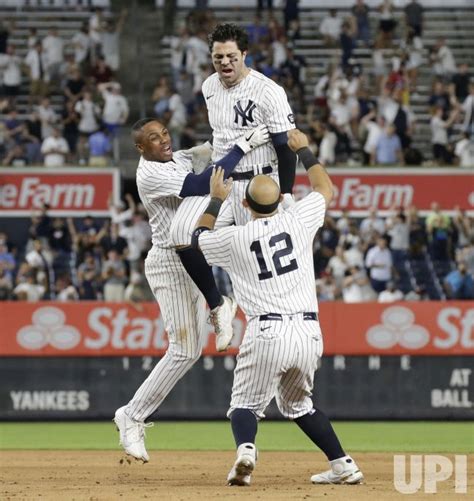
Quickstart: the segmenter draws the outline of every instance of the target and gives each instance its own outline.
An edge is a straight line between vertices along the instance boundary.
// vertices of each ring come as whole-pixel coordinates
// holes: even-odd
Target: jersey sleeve
[[[142,160],[140,172],[137,178],[137,182],[140,186],[143,192],[150,201],[163,197],[174,196],[179,197],[183,186],[184,181],[187,176],[192,170],[192,165],[188,166],[173,162],[173,161],[161,163]]]
[[[273,85],[267,87],[265,95],[264,122],[267,126],[270,133],[281,133],[295,128],[295,121],[294,116],[288,101],[287,96],[283,88],[277,85]]]
[[[326,212],[326,202],[323,196],[317,192],[312,192],[297,202],[292,209],[297,215],[299,221],[304,224],[307,229],[312,233],[315,234],[320,227],[323,226]]]
[[[211,265],[218,266],[228,271],[231,263],[231,254],[233,238],[238,229],[234,227],[226,227],[218,230],[205,231],[199,235],[199,246],[207,262]]]

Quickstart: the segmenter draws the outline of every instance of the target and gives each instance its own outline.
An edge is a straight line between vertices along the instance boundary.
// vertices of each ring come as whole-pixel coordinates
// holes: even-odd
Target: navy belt
[[[262,321],[271,320],[275,320],[282,321],[283,319],[283,315],[276,313],[267,313],[269,314],[261,315],[259,316],[259,320]],[[302,314],[303,316],[303,320],[310,320],[319,321],[318,314],[317,312],[303,312]],[[290,320],[293,316],[297,317],[301,313],[296,314],[284,315],[290,317]]]
[[[256,175],[253,170],[252,171],[240,172],[234,172],[229,176],[235,181],[245,180],[249,180],[253,178]],[[262,173],[265,174],[270,174],[273,170],[271,166],[266,166],[262,168]]]

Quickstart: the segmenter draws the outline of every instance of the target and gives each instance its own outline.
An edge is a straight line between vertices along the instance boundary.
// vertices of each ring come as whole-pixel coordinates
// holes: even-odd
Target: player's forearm
[[[292,189],[294,184],[296,167],[296,155],[289,147],[287,143],[287,132],[272,135],[272,141],[277,155],[278,163],[278,167],[279,181],[281,193],[292,193]]]
[[[318,162],[315,156],[308,147],[303,147],[296,152],[307,171],[312,189],[322,194],[325,198],[328,204],[332,201],[334,191],[332,182],[324,167]]]
[[[222,199],[216,197],[212,197],[206,209],[202,215],[197,223],[191,239],[191,247],[197,249],[199,246],[199,235],[205,231],[212,230],[214,229],[215,223],[221,207],[223,203]]]

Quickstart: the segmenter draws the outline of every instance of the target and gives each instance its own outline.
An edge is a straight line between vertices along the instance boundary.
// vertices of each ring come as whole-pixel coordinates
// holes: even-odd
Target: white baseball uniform
[[[292,207],[271,217],[253,220],[244,226],[225,228],[203,232],[199,238],[199,246],[209,264],[219,266],[226,270],[231,277],[236,298],[247,318],[247,330],[237,358],[229,416],[235,408],[246,408],[251,410],[259,417],[264,417],[264,410],[275,395],[282,415],[294,419],[307,413],[312,409],[311,391],[318,359],[322,354],[322,337],[317,315],[318,309],[315,284],[312,245],[317,230],[323,225],[326,206],[324,198],[320,193],[312,192]]]
[[[230,88],[224,86],[216,73],[207,78],[201,86],[208,110],[209,122],[213,131],[213,150],[212,161],[216,162],[228,154],[235,144],[245,133],[259,125],[265,124],[271,134],[281,133],[295,128],[293,115],[284,89],[273,81],[251,68],[249,74],[238,84]],[[247,153],[237,165],[233,173],[271,174],[278,183],[278,162],[275,149],[271,141]],[[188,218],[176,218],[171,229],[171,237],[174,245],[189,245],[196,223],[207,205],[204,201],[201,210],[196,212],[192,221]],[[230,198],[234,224],[243,225],[250,220],[249,212],[243,207],[241,202],[245,197],[245,191],[250,178],[244,180],[236,180]],[[228,214],[219,218],[230,218]]]
[[[140,421],[145,419],[155,411],[180,378],[189,370],[201,354],[204,334],[206,330],[206,301],[183,267],[170,240],[170,228],[175,217],[192,217],[197,212],[202,212],[209,202],[209,197],[189,197],[182,200],[179,195],[185,178],[192,170],[192,156],[184,151],[179,151],[173,154],[173,160],[165,163],[147,161],[142,157],[139,162],[136,177],[139,196],[148,214],[152,233],[152,246],[145,261],[145,274],[156,299],[159,304],[165,328],[168,334],[169,346],[166,353],[137,391],[127,407],[127,414],[132,418]]]

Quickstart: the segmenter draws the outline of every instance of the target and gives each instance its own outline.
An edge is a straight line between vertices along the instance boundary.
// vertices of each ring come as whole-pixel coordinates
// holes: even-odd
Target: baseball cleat
[[[146,423],[133,420],[125,412],[126,405],[116,410],[114,420],[117,430],[119,431],[120,439],[119,443],[123,448],[126,454],[145,463],[149,461],[149,456],[145,448],[144,440],[145,436],[145,428],[153,426],[153,423]]]
[[[362,473],[359,469],[356,464],[350,456],[344,456],[344,457],[331,461],[330,460],[331,469],[325,472],[311,476],[311,482],[314,484],[358,484],[362,483],[364,478]]]
[[[251,482],[251,475],[255,467],[257,456],[257,451],[255,445],[251,443],[244,443],[239,446],[237,450],[237,459],[229,473],[227,479],[227,484],[230,486],[249,486]]]
[[[224,300],[223,304],[211,310],[210,317],[211,321],[215,328],[216,336],[216,348],[219,352],[224,351],[227,349],[231,342],[233,335],[232,321],[236,314],[237,308],[237,303],[233,298],[224,296],[223,299]]]

